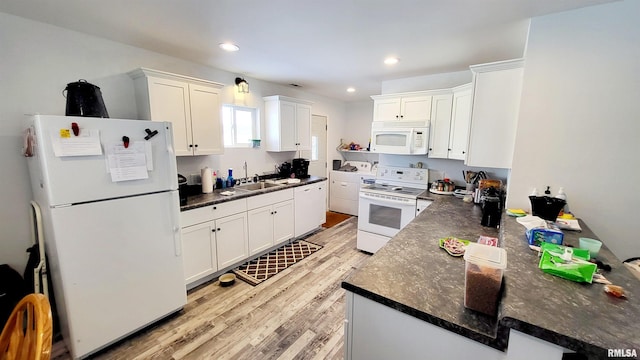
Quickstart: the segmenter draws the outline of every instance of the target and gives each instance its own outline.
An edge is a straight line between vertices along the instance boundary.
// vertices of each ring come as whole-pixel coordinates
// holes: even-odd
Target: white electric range
[[[375,183],[361,188],[359,194],[357,248],[370,253],[374,253],[383,246],[415,217],[417,210],[418,196],[428,189],[429,185],[428,178],[428,169],[420,168],[409,168],[386,166],[379,165],[377,170]],[[421,209],[429,205],[421,201]]]

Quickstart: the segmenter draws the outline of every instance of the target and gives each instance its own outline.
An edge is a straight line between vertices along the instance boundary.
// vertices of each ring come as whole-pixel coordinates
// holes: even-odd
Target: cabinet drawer
[[[272,205],[272,204],[284,201],[293,199],[294,195],[294,188],[279,190],[260,195],[252,196],[246,199],[247,201],[247,207],[249,210],[264,206]]]
[[[247,203],[246,198],[232,201],[221,203],[186,211],[181,212],[181,227],[185,227],[231,215],[247,211]]]

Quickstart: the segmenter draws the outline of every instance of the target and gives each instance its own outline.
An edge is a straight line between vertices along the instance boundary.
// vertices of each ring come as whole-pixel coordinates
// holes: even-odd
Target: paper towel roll
[[[213,191],[213,182],[212,171],[210,168],[206,167],[201,170],[201,175],[202,193],[212,193]]]

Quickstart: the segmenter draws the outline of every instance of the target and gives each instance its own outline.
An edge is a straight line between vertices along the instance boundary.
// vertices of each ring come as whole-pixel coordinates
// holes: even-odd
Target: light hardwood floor
[[[110,347],[96,355],[97,359],[343,359],[343,322],[345,310],[345,295],[340,283],[353,269],[358,267],[369,256],[356,249],[357,218],[353,217],[334,227],[322,230],[306,239],[324,246],[324,248],[255,287],[239,280],[231,287],[220,287],[217,281],[206,284],[189,292],[187,305],[180,313]],[[70,358],[62,343],[55,343],[52,359],[65,360]]]

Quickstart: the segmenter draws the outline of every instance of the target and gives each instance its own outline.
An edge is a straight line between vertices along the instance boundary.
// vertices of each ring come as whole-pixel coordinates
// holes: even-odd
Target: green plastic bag
[[[578,282],[584,282],[591,283],[594,275],[597,269],[597,265],[589,262],[589,251],[587,250],[570,248],[563,246],[550,243],[543,243],[541,246],[542,255],[539,264],[539,268],[544,272],[570,280]]]

